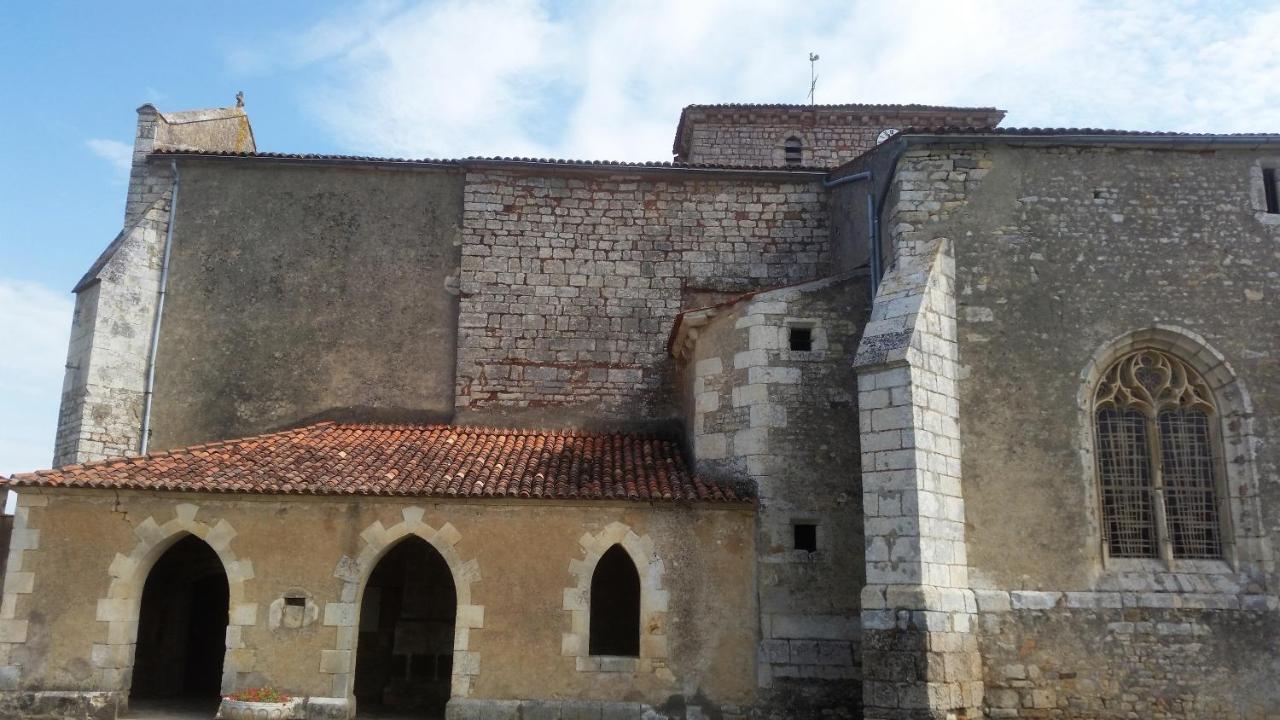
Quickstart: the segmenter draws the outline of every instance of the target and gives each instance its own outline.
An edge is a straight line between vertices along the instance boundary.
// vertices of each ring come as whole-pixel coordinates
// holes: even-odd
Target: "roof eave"
[[[1189,148],[1202,147],[1235,146],[1243,149],[1267,147],[1280,145],[1280,134],[1243,134],[1239,135],[1183,134],[1176,135],[1105,133],[1086,133],[958,132],[947,132],[909,131],[901,134],[896,138],[910,144],[933,143],[972,142],[1036,145],[1086,144],[1091,145],[1122,145],[1136,147],[1159,147],[1184,146]]]
[[[257,162],[275,164],[370,166],[447,169],[457,171],[475,168],[556,171],[613,175],[620,174],[705,174],[793,179],[799,177],[815,182],[825,177],[830,172],[830,168],[814,167],[791,168],[785,167],[742,167],[709,165],[685,165],[662,162],[586,161],[527,158],[469,158],[449,160],[382,158],[351,156],[315,156],[266,153],[229,153],[188,150],[163,150],[149,154],[148,159],[154,161],[181,159]]]

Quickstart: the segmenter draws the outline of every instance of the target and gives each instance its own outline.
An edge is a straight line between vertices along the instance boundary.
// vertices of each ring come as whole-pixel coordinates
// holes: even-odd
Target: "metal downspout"
[[[828,189],[849,183],[861,181],[869,181],[869,189],[866,196],[867,206],[867,229],[870,246],[869,259],[871,280],[870,287],[871,295],[873,302],[877,291],[880,279],[880,259],[878,229],[879,225],[876,211],[874,173],[869,170],[845,176],[831,181],[824,181],[823,186]]]
[[[873,215],[874,228],[873,233],[873,244],[876,260],[873,267],[878,269],[882,266],[881,257],[882,247],[880,217],[883,212],[889,194],[890,186],[895,176],[899,163],[907,148],[907,142],[902,142],[894,155],[885,179],[884,191],[877,200]],[[879,286],[881,275],[877,272],[873,272],[873,280],[872,284],[873,290]]]
[[[150,346],[147,363],[147,372],[144,389],[144,402],[139,449],[140,454],[144,455],[148,453],[151,418],[152,402],[154,390],[156,357],[157,353],[169,271],[170,258],[180,186],[180,176],[176,160],[171,160],[171,168],[173,175],[173,180],[167,231],[162,257],[162,265]]]

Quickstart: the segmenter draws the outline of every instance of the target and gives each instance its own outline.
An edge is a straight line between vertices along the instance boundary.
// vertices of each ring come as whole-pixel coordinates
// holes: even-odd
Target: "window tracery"
[[[1094,399],[1096,458],[1106,546],[1111,557],[1213,559],[1224,557],[1218,462],[1221,455],[1214,419],[1217,413],[1211,390],[1199,373],[1182,360],[1153,348],[1127,353],[1109,367],[1099,381]]]

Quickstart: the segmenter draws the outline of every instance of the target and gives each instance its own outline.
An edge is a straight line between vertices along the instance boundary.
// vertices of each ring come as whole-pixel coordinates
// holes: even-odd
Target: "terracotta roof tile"
[[[529,498],[638,501],[751,502],[750,491],[691,475],[677,441],[652,434],[502,429],[439,425],[363,425],[326,422],[288,431],[184,448],[143,457],[113,459],[12,476],[6,481],[9,486],[133,489],[231,493],[491,498]]]

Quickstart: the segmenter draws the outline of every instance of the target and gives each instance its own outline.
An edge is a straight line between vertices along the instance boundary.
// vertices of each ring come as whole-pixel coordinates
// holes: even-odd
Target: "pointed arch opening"
[[[589,654],[595,656],[639,657],[640,652],[640,601],[641,590],[639,574],[630,556],[621,545],[615,544],[601,556],[592,577],[590,596]]]
[[[139,609],[130,699],[135,706],[162,705],[170,708],[179,706],[216,711],[220,698],[229,616],[230,586],[222,560],[206,542],[193,535],[186,535],[170,546],[151,567],[143,587]]]
[[[1152,346],[1124,353],[1105,368],[1095,388],[1093,402],[1095,452],[1106,553],[1115,558],[1223,559],[1228,543],[1223,521],[1229,516],[1223,484],[1221,439],[1215,395],[1199,371],[1176,355]]]
[[[452,572],[444,557],[429,543],[417,536],[408,536],[391,547],[377,563],[370,574],[361,596],[354,676],[354,694],[361,714],[411,713],[442,717],[451,693],[458,600]]]

